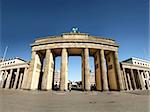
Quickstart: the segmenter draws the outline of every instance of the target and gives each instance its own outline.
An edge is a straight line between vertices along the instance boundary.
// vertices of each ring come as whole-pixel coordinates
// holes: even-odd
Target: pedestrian
[[[72,86],[71,82],[70,84],[69,82],[69,90],[71,93]]]

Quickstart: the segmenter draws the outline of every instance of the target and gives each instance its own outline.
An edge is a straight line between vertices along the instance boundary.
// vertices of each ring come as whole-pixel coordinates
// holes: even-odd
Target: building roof
[[[134,60],[140,61],[148,63],[150,63],[150,60],[147,60],[135,57],[130,57],[132,58],[129,58],[121,62],[127,62],[128,63],[131,59],[131,61]]]
[[[131,67],[131,65],[139,67],[145,67],[150,68],[150,61],[148,60],[141,59],[139,58],[132,57],[128,59],[121,62],[121,64],[126,65],[130,65]]]
[[[26,60],[19,58],[21,57],[14,57],[16,58],[5,59],[4,62],[17,59],[18,60],[26,62],[28,61],[24,61]],[[1,60],[0,62],[2,62]]]

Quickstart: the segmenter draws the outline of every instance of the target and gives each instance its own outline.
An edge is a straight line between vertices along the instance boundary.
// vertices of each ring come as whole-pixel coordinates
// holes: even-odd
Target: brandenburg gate
[[[61,34],[63,35],[57,36],[51,36],[49,37],[36,39],[32,45],[31,44],[32,50],[32,54],[31,61],[28,73],[28,75],[25,80],[26,80],[26,84],[24,88],[25,89],[35,90],[39,89],[44,90],[49,90],[53,89],[54,74],[55,68],[55,59],[57,56],[61,56],[61,60],[60,81],[60,90],[63,91],[68,89],[68,57],[71,56],[81,56],[82,58],[82,90],[86,91],[90,90],[90,68],[89,57],[92,56],[94,57],[95,72],[95,76],[96,90],[100,91],[117,90],[123,90],[122,76],[120,70],[120,66],[118,60],[118,47],[119,47],[115,42],[114,40],[93,36],[91,36],[85,33],[80,33],[76,31],[72,31],[74,32],[66,33]]]

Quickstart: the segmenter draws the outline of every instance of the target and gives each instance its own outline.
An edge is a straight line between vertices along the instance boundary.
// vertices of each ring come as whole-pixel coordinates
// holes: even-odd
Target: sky
[[[64,32],[70,32],[73,26],[78,27],[80,32],[84,32],[90,34],[88,35],[100,36],[113,39],[120,45],[119,50],[119,61],[121,61],[131,57],[136,57],[149,60],[150,58],[150,49],[149,26],[149,0],[0,0],[0,57],[2,57],[4,53],[5,47],[8,46],[8,50],[5,58],[19,57],[25,60],[31,60],[31,49],[30,45],[36,38],[52,35],[59,35]],[[77,80],[81,79],[81,57],[69,57],[69,80]],[[60,56],[56,62],[57,70],[60,66]],[[90,63],[91,70],[93,67],[93,60],[94,59],[90,58]]]

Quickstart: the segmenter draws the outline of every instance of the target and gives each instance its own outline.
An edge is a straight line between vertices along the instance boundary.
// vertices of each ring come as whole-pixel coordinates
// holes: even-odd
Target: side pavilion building
[[[20,89],[26,85],[26,81],[23,79],[26,79],[27,73],[28,75],[29,62],[27,62],[24,60],[18,57],[15,57],[17,58],[1,61],[0,62],[0,88],[11,89]]]
[[[102,91],[113,90],[124,90],[122,75],[120,70],[120,66],[118,60],[118,47],[119,47],[114,40],[100,37],[92,36],[85,33],[81,33],[74,31],[76,32],[64,33],[60,36],[48,36],[50,37],[36,39],[32,45],[31,44],[32,50],[32,55],[31,62],[29,67],[29,71],[28,75],[25,80],[26,80],[26,87],[25,85],[24,89],[36,90],[38,89],[45,90],[49,90],[53,89],[55,65],[55,59],[57,56],[61,56],[60,82],[60,90],[64,91],[68,89],[68,57],[71,56],[81,56],[82,58],[82,90],[86,90],[86,91],[90,90],[90,68],[89,57],[92,56],[94,57],[95,71],[95,76],[96,90]]]
[[[137,58],[133,57],[131,58],[130,58],[121,62],[120,65],[121,63],[121,70],[123,75],[123,79],[124,85],[125,90],[135,90],[139,89],[143,90],[147,89],[150,90],[150,61]]]

